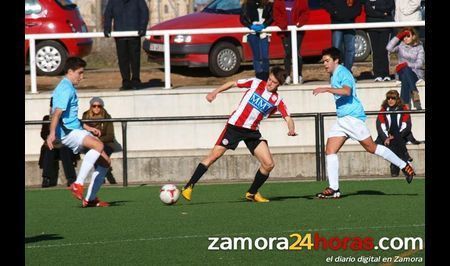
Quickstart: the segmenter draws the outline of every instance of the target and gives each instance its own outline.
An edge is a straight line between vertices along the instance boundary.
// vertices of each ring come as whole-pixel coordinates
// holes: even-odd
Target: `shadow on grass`
[[[418,194],[416,193],[391,193],[387,194],[383,192],[379,191],[371,190],[360,190],[355,192],[347,194],[342,194],[341,197],[342,198],[350,196],[368,195],[371,196],[418,196]]]
[[[111,205],[108,207],[114,207],[126,205],[124,204],[131,201],[109,201],[108,203]]]
[[[344,198],[350,196],[360,196],[364,195],[375,196],[418,196],[418,193],[391,193],[387,194],[381,191],[371,190],[361,190],[347,194],[342,194],[340,198]],[[238,200],[227,201],[201,202],[189,202],[183,201],[184,202],[179,202],[174,206],[204,205],[209,204],[216,204],[239,203],[244,203],[251,202],[244,199],[240,199]],[[306,200],[319,199],[315,195],[301,195],[303,196],[293,195],[283,196],[271,197],[267,198],[271,201],[282,201],[292,199],[308,199]]]
[[[25,237],[25,244],[33,243],[42,241],[57,240],[63,239],[63,237],[62,237],[57,234],[44,234],[40,235],[28,237]]]
[[[107,207],[98,207],[92,206],[86,207],[87,209],[98,208],[103,208],[116,207],[126,205],[124,204],[131,201],[108,201],[109,204],[111,204]],[[77,207],[82,208],[84,208],[80,205]]]
[[[401,193],[391,193],[387,194],[381,191],[371,190],[360,190],[358,191],[346,194],[342,194],[340,198],[344,198],[350,196],[358,196],[362,195],[377,196],[418,196],[418,194],[416,193],[405,193],[407,194]],[[288,199],[297,199],[301,198],[308,199],[319,199],[314,195],[306,195],[302,196],[282,196],[269,198],[269,200],[274,201],[282,201]]]

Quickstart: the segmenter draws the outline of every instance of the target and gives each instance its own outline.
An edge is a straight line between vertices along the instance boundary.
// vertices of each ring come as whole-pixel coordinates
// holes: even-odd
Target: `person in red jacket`
[[[385,146],[392,150],[398,157],[405,161],[411,162],[412,160],[407,150],[406,145],[409,137],[412,136],[411,127],[411,117],[409,113],[394,113],[390,114],[378,114],[376,124],[378,136],[375,142]],[[381,106],[381,112],[388,111],[408,111],[409,109],[407,105],[403,103],[397,90],[390,90],[386,93],[386,97]],[[398,176],[400,170],[396,165],[392,164],[390,166],[391,176],[394,177]]]
[[[295,0],[293,6],[291,13],[286,12],[286,7],[285,0],[278,0],[274,2],[273,12],[274,24],[283,30],[287,30],[287,25],[294,25],[298,27],[305,25],[308,19],[309,15],[308,0]],[[291,31],[285,31],[283,32],[276,32],[282,40],[283,45],[285,53],[284,63],[285,69],[290,76],[291,71],[292,57]],[[299,83],[302,84],[303,82],[302,70],[303,62],[301,55],[301,45],[306,31],[297,31],[297,40],[298,62],[298,67]],[[291,80],[289,75],[284,84],[289,84]]]

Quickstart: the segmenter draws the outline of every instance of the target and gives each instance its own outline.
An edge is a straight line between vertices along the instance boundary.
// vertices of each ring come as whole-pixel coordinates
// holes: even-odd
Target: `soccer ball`
[[[162,202],[168,205],[172,205],[172,204],[176,203],[180,195],[180,190],[173,184],[166,184],[162,186],[160,190],[160,198]]]

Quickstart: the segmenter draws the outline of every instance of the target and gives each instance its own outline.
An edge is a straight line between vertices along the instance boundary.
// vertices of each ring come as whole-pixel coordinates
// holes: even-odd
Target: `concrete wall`
[[[128,183],[165,183],[169,182],[184,183],[189,179],[195,168],[209,150],[183,150],[176,153],[165,152],[130,153],[128,161]],[[270,180],[316,180],[316,156],[314,147],[271,148],[275,163],[275,167],[270,176]],[[225,156],[216,162],[202,178],[202,181],[212,182],[217,181],[223,182],[244,181],[252,181],[259,166],[258,161],[244,148],[239,148],[235,151],[228,151]],[[340,171],[341,178],[386,177],[390,176],[389,163],[381,158],[363,151],[360,145],[345,145],[339,153]],[[414,160],[413,164],[418,175],[422,177],[425,173],[425,144],[418,145],[408,145],[409,153]],[[27,160],[25,164],[26,168],[25,186],[38,186],[42,183],[41,172],[35,160]],[[113,154],[112,159],[113,174],[119,184],[123,181],[121,154]],[[60,165],[59,184],[65,184],[66,180]],[[87,182],[91,181],[89,174]]]
[[[190,176],[193,169],[216,140],[224,126],[225,120],[213,121],[145,122],[128,123],[128,139],[130,182],[156,181],[163,177],[168,180],[183,180]],[[90,98],[94,96],[102,97],[110,114],[116,118],[210,115],[228,115],[233,111],[242,96],[241,89],[233,89],[222,94],[211,104],[205,100],[205,94],[214,88],[211,87],[166,90],[154,88],[136,91],[79,92],[80,114],[87,109]],[[278,177],[303,177],[314,178],[315,172],[314,146],[315,142],[314,122],[312,118],[296,118],[295,122],[299,137],[288,137],[286,126],[283,119],[270,119],[262,122],[260,130],[281,163],[271,176]],[[285,86],[280,88],[280,93],[283,97],[291,113],[332,112],[336,110],[331,94],[313,96],[312,91],[319,84],[310,84],[298,86]],[[230,152],[230,157],[222,160],[216,166],[218,172],[211,171],[211,179],[221,179],[238,178],[235,168],[242,168],[234,162],[242,162],[249,167],[247,171],[240,170],[239,178],[251,178],[256,168],[256,162],[247,152],[243,143],[239,147],[240,153]],[[375,175],[388,173],[387,163],[379,162],[375,168],[366,164],[379,159],[375,156],[366,154],[356,145],[356,152],[351,150],[341,158],[345,161],[347,157],[354,165],[341,168],[342,175],[358,176],[369,174]],[[28,185],[39,184],[40,172],[37,168],[37,160],[42,141],[40,137],[40,125],[25,127],[25,151],[27,166],[26,173]],[[388,89],[400,89],[394,82],[384,83],[372,83],[358,82],[358,94],[368,112],[378,110],[385,93]],[[44,92],[36,95],[27,94],[25,98],[25,120],[40,120],[47,113],[50,93]],[[423,114],[413,115],[413,131],[416,139],[425,140],[425,118]],[[419,145],[414,157],[415,163],[424,172],[424,145]],[[113,155],[114,172],[121,177],[121,153]],[[375,116],[370,116],[366,123],[376,139]],[[115,123],[115,131],[117,140],[122,143],[121,123]],[[325,134],[336,118],[330,117],[325,120]],[[420,86],[419,90],[423,103],[425,103],[425,88]],[[348,140],[349,147],[357,143]],[[289,169],[286,173],[281,170]]]

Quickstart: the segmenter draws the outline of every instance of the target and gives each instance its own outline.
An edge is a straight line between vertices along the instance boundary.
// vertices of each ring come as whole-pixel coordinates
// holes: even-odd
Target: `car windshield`
[[[61,6],[64,9],[73,9],[77,8],[77,5],[70,0],[55,0],[57,4]]]
[[[229,14],[240,14],[241,9],[240,0],[213,0],[209,5],[204,8],[202,12],[210,13]]]

